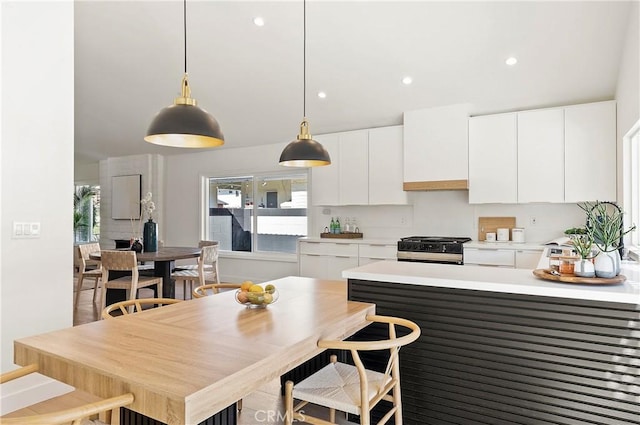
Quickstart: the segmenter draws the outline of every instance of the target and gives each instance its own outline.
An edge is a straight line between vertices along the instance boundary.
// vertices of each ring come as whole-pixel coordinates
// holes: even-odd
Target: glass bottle
[[[359,233],[360,232],[357,226],[356,218],[354,217],[352,217],[351,220],[351,224],[352,232],[357,233]]]
[[[331,219],[330,226],[330,230],[329,228],[331,234],[335,233],[335,222],[333,216]]]
[[[345,219],[344,228],[344,233],[351,233],[352,231],[351,222],[350,224],[350,220],[347,216]]]
[[[340,234],[342,232],[341,225],[339,219],[339,217],[336,217],[336,234]]]

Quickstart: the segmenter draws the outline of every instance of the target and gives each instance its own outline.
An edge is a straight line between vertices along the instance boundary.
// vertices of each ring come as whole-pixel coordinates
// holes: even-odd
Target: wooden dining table
[[[296,277],[287,277],[267,282],[277,287],[279,299],[265,309],[251,309],[237,303],[233,292],[226,292],[208,297],[190,300],[125,316],[95,322],[16,340],[14,344],[14,360],[17,365],[38,364],[40,373],[101,397],[109,397],[128,392],[134,393],[135,401],[127,408],[166,424],[197,424],[232,406],[240,399],[322,352],[317,346],[318,339],[345,339],[367,325],[366,315],[375,313],[375,304],[349,301],[345,282]]]
[[[154,276],[163,278],[163,292],[162,296],[166,298],[175,298],[175,285],[171,278],[171,274],[175,266],[175,260],[194,258],[199,257],[202,248],[194,247],[159,247],[156,252],[142,252],[136,254],[137,260],[143,262],[154,261]],[[91,259],[100,260],[100,251],[89,254]],[[108,297],[107,305],[113,302],[125,299],[121,296],[116,299],[112,297]]]

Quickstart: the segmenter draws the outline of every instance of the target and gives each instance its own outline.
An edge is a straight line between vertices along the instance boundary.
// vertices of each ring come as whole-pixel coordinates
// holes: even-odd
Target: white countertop
[[[592,285],[563,283],[543,280],[535,277],[531,270],[488,267],[469,265],[456,265],[390,261],[379,261],[343,271],[342,277],[365,280],[401,283],[437,287],[543,296],[634,304],[640,305],[640,264],[623,262],[622,274],[628,278],[624,283],[613,285]]]
[[[497,242],[475,241],[475,240],[464,243],[464,248],[506,249],[515,250],[537,250],[542,251],[546,246],[542,243],[536,242],[532,242],[518,243],[510,241],[502,242]]]
[[[323,238],[319,237],[302,237],[297,240],[301,241],[314,242],[346,243],[369,244],[392,245],[397,245],[398,239],[388,239],[366,238]]]

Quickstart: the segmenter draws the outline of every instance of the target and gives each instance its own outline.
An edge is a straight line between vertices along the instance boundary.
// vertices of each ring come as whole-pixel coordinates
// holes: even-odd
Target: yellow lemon
[[[262,293],[264,292],[264,288],[263,290],[262,286],[254,284],[255,285],[250,286],[249,291],[249,292],[256,293]]]

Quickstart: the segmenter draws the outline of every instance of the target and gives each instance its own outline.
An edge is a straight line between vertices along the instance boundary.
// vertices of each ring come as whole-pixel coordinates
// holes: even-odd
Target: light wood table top
[[[317,345],[318,338],[344,339],[367,325],[366,314],[375,314],[375,305],[347,300],[346,283],[298,277],[288,277],[270,282],[279,290],[279,300],[265,309],[249,309],[237,303],[232,292],[192,300],[138,313],[25,338],[15,341],[15,364],[37,363],[41,373],[101,397],[109,397],[131,391],[136,398],[130,409],[169,424],[194,424],[200,422],[321,352]]]

